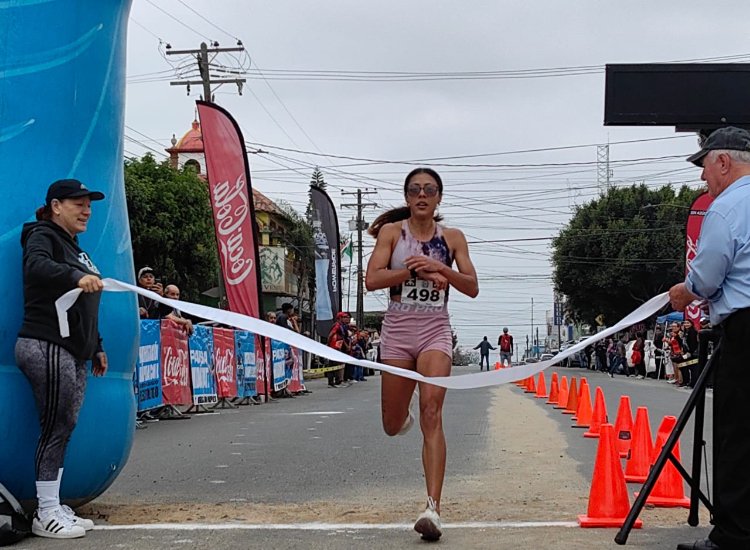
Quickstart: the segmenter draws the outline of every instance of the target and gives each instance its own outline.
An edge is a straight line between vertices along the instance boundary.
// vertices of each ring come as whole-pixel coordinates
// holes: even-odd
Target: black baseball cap
[[[750,152],[750,132],[746,129],[731,126],[722,128],[716,130],[710,134],[703,144],[700,150],[686,159],[699,167],[703,167],[703,159],[711,150],[733,150]]]
[[[49,205],[54,198],[58,200],[88,196],[92,201],[101,200],[105,198],[104,194],[98,191],[89,190],[83,183],[75,179],[62,179],[56,181],[49,186],[46,197],[46,204]]]

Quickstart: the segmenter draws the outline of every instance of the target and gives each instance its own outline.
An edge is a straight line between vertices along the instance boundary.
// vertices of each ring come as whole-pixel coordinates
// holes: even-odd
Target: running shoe
[[[420,534],[425,541],[436,541],[442,536],[440,517],[436,510],[436,504],[432,497],[428,497],[428,501],[426,509],[419,515],[413,529]]]
[[[418,394],[418,390],[415,388],[410,401],[409,405],[408,414],[402,426],[397,435],[403,435],[410,431],[415,421],[415,403],[418,403],[419,399]]]
[[[74,525],[77,525],[83,527],[85,531],[89,531],[93,529],[95,524],[92,520],[80,517],[76,515],[73,509],[66,505],[61,505],[62,510],[65,515],[72,520]]]
[[[41,518],[38,510],[35,512],[32,523],[32,533],[40,537],[62,539],[79,538],[85,536],[86,532],[82,526],[78,525],[74,525],[72,520],[64,513],[61,507],[58,507],[42,517]]]

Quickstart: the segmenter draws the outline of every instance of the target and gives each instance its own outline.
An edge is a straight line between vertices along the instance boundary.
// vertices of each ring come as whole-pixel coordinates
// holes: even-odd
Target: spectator
[[[507,327],[504,327],[502,333],[498,339],[498,345],[500,349],[499,357],[500,363],[504,366],[510,367],[512,363],[513,347],[513,337],[509,333]],[[481,364],[480,369],[481,371]]]
[[[273,324],[276,324],[277,316],[276,312],[274,311],[268,311],[266,314],[266,321]]]
[[[480,349],[480,373],[483,369],[483,366],[486,360],[487,371],[491,370],[489,360],[490,350],[495,350],[496,348],[491,345],[488,340],[488,336],[484,336],[483,340],[473,349]]]
[[[685,360],[684,356],[687,352],[684,348],[683,340],[679,324],[674,322],[670,325],[671,333],[669,340],[670,359],[674,369],[675,381],[678,387],[683,387],[685,384],[683,376],[683,363]]]
[[[664,336],[661,327],[657,325],[654,332],[654,339],[653,339],[656,368],[655,373],[653,373],[653,378],[661,378],[661,371],[664,364],[664,351],[663,353]]]
[[[605,340],[600,340],[595,343],[594,347],[594,351],[596,363],[596,367],[598,371],[603,372],[607,372],[607,346]]]
[[[683,375],[684,385],[693,388],[697,379],[698,366],[697,362],[699,341],[698,340],[698,333],[693,324],[689,319],[684,319],[682,327],[683,346],[688,356],[683,367],[684,368]]]
[[[645,354],[645,339],[642,333],[636,333],[636,339],[631,352],[633,367],[634,367],[637,379],[644,379],[646,375]]]
[[[328,336],[327,345],[346,354],[351,354],[351,342],[349,332],[349,325],[351,318],[348,312],[339,312],[336,317],[336,321],[332,327]],[[344,369],[342,364],[342,368],[327,373],[328,383],[329,387],[335,387],[340,386],[343,382]]]
[[[289,321],[289,317],[293,314],[294,309],[291,303],[283,303],[281,309],[281,313],[276,314],[276,324],[283,327],[292,330],[294,329]]]
[[[169,319],[178,324],[187,335],[191,336],[194,331],[193,322],[189,319],[185,318],[179,309],[169,307],[164,304],[159,304],[166,307],[160,307],[161,317]],[[180,300],[180,290],[175,284],[170,284],[165,287],[164,292],[165,297],[174,300]]]
[[[145,266],[138,271],[137,282],[138,286],[151,291],[155,292],[163,297],[163,289],[161,281],[155,278],[154,272],[152,268]],[[139,311],[140,319],[160,319],[159,303],[155,300],[138,294]]]

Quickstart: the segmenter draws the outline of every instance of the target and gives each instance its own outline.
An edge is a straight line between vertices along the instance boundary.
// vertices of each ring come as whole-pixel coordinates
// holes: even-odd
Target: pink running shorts
[[[452,335],[447,307],[439,307],[417,306],[391,301],[383,321],[381,333],[380,359],[411,360],[416,361],[419,355],[427,351],[440,351],[452,358],[453,346]]]

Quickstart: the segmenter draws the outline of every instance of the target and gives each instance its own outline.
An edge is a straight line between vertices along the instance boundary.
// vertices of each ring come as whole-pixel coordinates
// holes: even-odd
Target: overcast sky
[[[193,86],[189,97],[184,87],[169,86],[176,72],[196,67],[189,58],[163,55],[165,41],[175,49],[192,49],[208,39],[229,47],[241,38],[249,56],[222,56],[215,61],[248,73],[242,97],[232,84],[216,89],[215,101],[231,111],[243,129],[245,139],[265,151],[250,156],[253,185],[274,200],[284,200],[303,212],[312,168],[319,165],[335,203],[352,202],[340,192],[371,188],[377,208],[368,209],[367,220],[387,208],[401,204],[403,178],[416,162],[431,165],[444,176],[445,193],[441,209],[447,224],[464,230],[479,274],[480,295],[474,300],[452,294],[450,308],[461,345],[474,346],[485,334],[495,341],[502,326],[508,326],[523,350],[532,322],[538,327],[553,306],[549,241],[569,221],[573,207],[597,197],[597,145],[610,143],[611,180],[614,185],[683,183],[699,187],[699,172],[681,159],[697,149],[694,134],[676,134],[673,128],[604,127],[604,64],[708,60],[750,61],[747,2],[643,1],[547,1],[503,2],[402,0],[377,2],[274,0],[134,0],[129,27],[126,154],[139,156],[150,148],[162,152],[174,132],[178,138],[189,129],[200,87]],[[384,309],[385,292],[367,295],[366,309]],[[338,214],[344,232],[353,212],[341,209]],[[383,73],[402,73],[401,80],[384,82]],[[440,73],[435,77],[417,80],[419,73]],[[486,73],[480,78],[468,78],[467,72]],[[358,80],[341,80],[356,71]],[[373,242],[367,237],[366,254]]]

